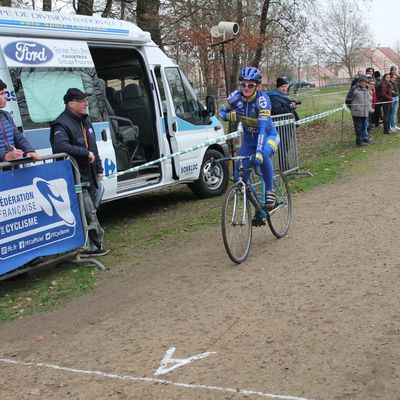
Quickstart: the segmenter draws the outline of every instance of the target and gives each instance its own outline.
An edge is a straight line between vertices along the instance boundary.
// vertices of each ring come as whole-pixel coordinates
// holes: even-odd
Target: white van
[[[64,110],[63,96],[68,88],[75,87],[93,95],[89,97],[89,111],[95,130],[97,143],[104,167],[105,175],[112,178],[104,180],[105,191],[103,201],[108,201],[156,189],[177,183],[188,183],[190,187],[200,198],[223,194],[228,183],[228,168],[220,164],[217,171],[210,167],[210,159],[226,154],[227,144],[215,144],[169,159],[165,156],[224,135],[223,128],[214,115],[215,109],[212,98],[207,98],[207,109],[200,102],[189,82],[178,66],[167,57],[151,39],[150,35],[131,23],[119,20],[0,7],[0,77],[7,85],[8,100],[6,109],[11,112],[18,127],[22,129],[32,145],[42,155],[51,153],[49,138],[49,123]],[[118,172],[124,171],[162,157],[168,159],[138,171],[112,176]]]

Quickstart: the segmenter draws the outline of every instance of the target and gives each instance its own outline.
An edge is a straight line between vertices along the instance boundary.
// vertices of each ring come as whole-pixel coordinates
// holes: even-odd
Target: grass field
[[[152,193],[103,205],[99,214],[106,231],[106,245],[112,252],[103,260],[110,270],[104,273],[96,271],[93,266],[80,266],[69,264],[30,273],[22,279],[0,282],[0,322],[21,318],[31,314],[56,308],[94,288],[98,279],[105,279],[112,274],[123,274],[125,269],[134,267],[141,257],[151,257],[151,249],[155,246],[169,246],[208,226],[218,226],[219,222],[222,197],[198,201],[184,185],[176,188]],[[384,152],[400,146],[400,134],[383,136],[381,130],[374,129],[371,136],[377,144],[356,149],[351,116],[348,111],[341,111],[327,118],[300,127],[297,132],[301,170],[311,172],[312,176],[306,177],[302,175],[291,177],[291,187],[293,192],[302,191],[339,178],[344,174],[361,173],[368,169],[370,157],[382,157]],[[300,118],[317,114],[337,107],[343,103],[347,89],[343,87],[301,90],[298,97],[303,102],[298,108]]]

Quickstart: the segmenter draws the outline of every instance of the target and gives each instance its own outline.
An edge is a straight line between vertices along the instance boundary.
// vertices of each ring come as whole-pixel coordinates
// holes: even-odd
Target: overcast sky
[[[369,27],[372,34],[375,45],[379,45],[382,47],[390,47],[396,51],[400,46],[400,0],[355,0],[358,4],[361,12],[365,17],[365,21]],[[319,0],[319,4],[326,7],[328,4],[332,4],[336,0]]]
[[[370,28],[374,35],[376,44],[379,44],[384,47],[390,47],[394,50],[399,46],[400,48],[400,1],[396,0],[372,0],[368,1],[364,1],[365,7],[367,10],[367,21]]]

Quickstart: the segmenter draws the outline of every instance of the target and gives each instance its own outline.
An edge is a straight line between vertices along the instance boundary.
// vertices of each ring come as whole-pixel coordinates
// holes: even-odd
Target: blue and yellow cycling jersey
[[[240,88],[229,95],[222,107],[219,114],[222,119],[226,121],[231,120],[231,121],[238,120],[242,123],[244,133],[243,140],[243,144],[252,145],[256,145],[257,151],[263,151],[266,142],[272,146],[275,153],[279,142],[279,135],[271,120],[271,105],[270,100],[267,94],[261,91],[255,91],[253,95],[249,98],[243,97]]]

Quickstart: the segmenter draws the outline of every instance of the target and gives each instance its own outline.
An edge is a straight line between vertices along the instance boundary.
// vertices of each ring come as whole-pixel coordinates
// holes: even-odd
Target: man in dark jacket
[[[283,78],[278,77],[276,84],[276,89],[268,92],[267,93],[270,98],[271,102],[271,115],[277,115],[291,113],[293,114],[296,122],[299,118],[296,111],[297,106],[296,102],[290,99],[288,95],[288,82]]]
[[[276,83],[276,89],[267,92],[271,102],[271,115],[293,114],[295,121],[299,120],[296,110],[297,106],[296,102],[290,99],[288,95],[288,83],[284,78],[278,77]],[[278,153],[278,162],[280,170],[283,172],[290,170],[289,156],[290,140],[290,134],[291,130],[287,130],[284,126],[278,126],[277,129],[281,138],[281,144]]]
[[[34,150],[28,141],[16,127],[10,114],[2,109],[6,106],[7,102],[6,85],[0,78],[0,162],[5,161],[9,161],[21,159],[24,156],[32,158],[33,162],[39,160],[39,155]]]
[[[98,153],[94,129],[88,115],[88,94],[83,92],[77,88],[69,88],[64,96],[65,110],[51,123],[50,140],[52,147],[54,153],[66,153],[73,157],[77,162],[82,182],[88,184],[88,188],[84,186],[83,195],[86,217],[89,229],[88,249],[80,254],[85,257],[106,255],[110,251],[103,248],[104,231],[99,222],[97,216],[97,208],[100,194],[99,193],[102,189],[100,181],[103,176],[103,170],[101,160]]]

